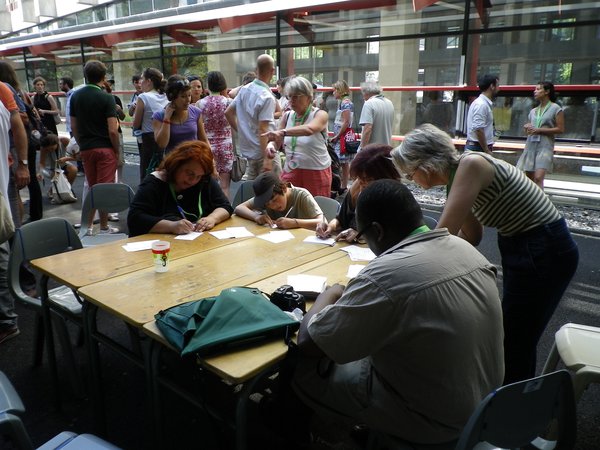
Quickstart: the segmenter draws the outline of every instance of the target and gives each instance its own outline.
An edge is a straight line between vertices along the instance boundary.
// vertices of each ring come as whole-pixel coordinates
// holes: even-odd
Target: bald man
[[[279,154],[271,152],[267,149],[268,139],[262,135],[275,129],[274,116],[276,109],[276,100],[268,84],[273,76],[275,69],[273,58],[265,53],[257,57],[256,68],[257,78],[241,88],[233,101],[225,112],[226,117],[232,128],[238,132],[240,153],[249,161],[242,180],[253,180],[262,172],[272,171],[278,175],[281,173],[281,163]]]

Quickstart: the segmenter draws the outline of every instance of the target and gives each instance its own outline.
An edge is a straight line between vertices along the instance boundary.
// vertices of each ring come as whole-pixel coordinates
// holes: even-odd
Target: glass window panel
[[[130,14],[133,15],[141,14],[153,11],[153,2],[146,0],[130,0]]]
[[[588,84],[593,83],[597,74],[596,66],[600,60],[600,39],[595,26],[580,26],[572,33],[555,32],[556,28],[547,28],[543,41],[537,40],[540,30],[517,30],[495,33],[497,38],[493,40],[480,39],[478,34],[470,36],[467,62],[468,84],[476,85],[476,75],[488,72],[499,74],[501,83],[510,85],[533,84],[541,80],[551,81],[556,84]],[[493,71],[497,67],[497,72]]]
[[[594,97],[577,97],[560,97],[558,101],[562,102],[564,114],[565,132],[557,137],[559,138],[583,140],[590,141],[593,130],[593,122],[595,110],[597,106],[597,99]]]

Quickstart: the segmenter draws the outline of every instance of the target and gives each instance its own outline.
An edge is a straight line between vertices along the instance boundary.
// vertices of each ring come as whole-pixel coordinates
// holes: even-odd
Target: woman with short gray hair
[[[476,246],[481,239],[484,225],[497,228],[503,273],[503,306],[505,341],[504,345],[505,367],[505,384],[533,377],[535,373],[537,343],[576,270],[579,256],[578,249],[563,218],[541,189],[514,166],[483,152],[467,151],[459,156],[450,138],[445,132],[430,124],[424,124],[406,135],[402,145],[393,150],[391,155],[398,169],[408,179],[427,189],[435,186],[446,185],[448,194],[445,207],[438,223],[438,228],[447,228],[450,233],[460,236]]]
[[[279,129],[264,134],[270,141],[267,148],[274,152],[283,145],[286,157],[281,178],[295,186],[305,188],[314,196],[330,196],[332,176],[331,167],[331,159],[327,150],[327,131],[328,113],[312,106],[313,94],[312,83],[306,79],[298,76],[290,79],[286,84],[285,91],[290,103],[291,111],[283,115],[279,123]]]

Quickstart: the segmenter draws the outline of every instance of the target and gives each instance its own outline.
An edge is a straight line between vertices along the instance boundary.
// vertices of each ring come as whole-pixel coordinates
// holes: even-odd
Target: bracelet
[[[283,131],[283,136],[286,137],[287,135],[287,130],[285,129],[281,130]]]
[[[170,126],[171,122],[168,120],[163,120],[162,123],[169,124]]]

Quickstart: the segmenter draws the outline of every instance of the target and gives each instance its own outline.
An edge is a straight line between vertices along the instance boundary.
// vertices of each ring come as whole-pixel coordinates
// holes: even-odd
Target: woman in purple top
[[[156,142],[160,148],[164,148],[166,156],[175,146],[186,141],[200,140],[210,145],[205,133],[201,118],[200,110],[195,106],[190,106],[191,96],[191,88],[187,79],[179,75],[173,75],[168,79],[165,91],[169,102],[163,111],[158,111],[153,114],[153,129]]]

